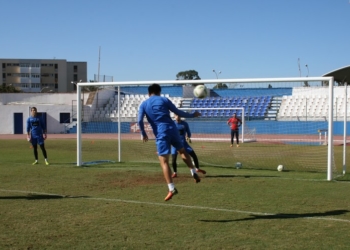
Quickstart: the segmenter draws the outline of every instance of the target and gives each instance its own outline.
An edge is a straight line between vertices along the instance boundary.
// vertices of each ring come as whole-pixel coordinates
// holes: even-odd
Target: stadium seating
[[[280,97],[280,103],[275,105],[275,108],[272,108],[275,96],[270,95],[246,95],[238,96],[237,93],[233,96],[208,97],[201,99],[182,98],[181,95],[175,96],[165,92],[164,96],[168,98],[178,107],[184,107],[196,109],[200,110],[202,118],[227,118],[231,116],[236,112],[238,116],[242,116],[241,110],[229,110],[229,108],[241,107],[244,108],[244,115],[250,119],[265,119],[271,116],[271,112],[275,112],[275,117],[280,120],[301,119],[305,118],[318,120],[328,116],[328,99],[327,95],[293,95],[289,93]],[[148,98],[148,95],[137,93],[122,94],[119,101],[117,95],[108,100],[91,115],[92,119],[105,119],[109,120],[118,118],[118,103],[120,110],[120,117],[126,118],[130,121],[135,121],[137,117],[138,108],[141,103]],[[343,97],[337,97],[334,101],[334,110],[335,116],[343,116],[345,101]],[[226,92],[215,90],[218,93],[226,93]],[[128,88],[129,92],[131,92],[131,88]],[[250,92],[254,94],[254,90]]]

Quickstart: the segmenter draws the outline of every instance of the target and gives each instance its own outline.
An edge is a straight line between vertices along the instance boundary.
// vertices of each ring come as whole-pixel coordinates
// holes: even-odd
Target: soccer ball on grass
[[[242,167],[242,163],[241,162],[237,162],[236,165],[236,169],[241,169]]]
[[[277,170],[280,172],[284,171],[284,166],[282,165],[278,165]]]
[[[193,92],[194,96],[201,99],[207,97],[208,93],[208,88],[207,90],[206,86],[202,85],[198,85],[194,88]]]

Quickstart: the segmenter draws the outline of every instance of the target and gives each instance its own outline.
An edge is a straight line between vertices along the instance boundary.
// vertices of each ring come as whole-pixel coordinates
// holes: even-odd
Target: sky
[[[350,37],[350,0],[186,0],[33,0],[29,1],[19,0],[14,1],[0,0],[2,8],[0,28],[2,32],[0,43],[0,58],[23,59],[65,59],[69,61],[83,61],[88,63],[88,80],[93,80],[95,74],[110,76],[115,81],[134,81],[175,80],[177,72],[196,69],[201,79],[258,78],[313,76],[321,76],[336,69],[350,65],[349,51]]]

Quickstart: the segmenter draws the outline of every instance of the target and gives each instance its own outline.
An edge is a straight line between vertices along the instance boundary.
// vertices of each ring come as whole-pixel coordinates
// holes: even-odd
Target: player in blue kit
[[[138,118],[138,122],[144,142],[148,142],[148,137],[145,131],[143,119],[146,117],[151,126],[156,139],[156,143],[159,161],[162,168],[163,174],[168,186],[169,191],[167,196],[165,197],[165,201],[170,200],[172,196],[178,193],[177,189],[176,189],[171,176],[171,171],[169,165],[169,158],[171,151],[171,146],[174,146],[181,156],[186,165],[191,169],[191,173],[197,184],[200,180],[192,163],[190,155],[185,150],[175,123],[170,116],[170,111],[183,117],[192,118],[200,116],[199,111],[191,114],[180,110],[167,98],[160,96],[161,90],[161,86],[158,84],[153,84],[148,87],[149,98],[142,103],[139,108]]]
[[[175,123],[177,127],[180,137],[183,143],[185,149],[188,154],[192,157],[196,170],[196,172],[199,172],[206,175],[206,171],[203,170],[199,168],[199,163],[198,158],[195,152],[191,146],[187,143],[190,142],[191,144],[191,132],[189,126],[187,122],[182,120],[180,116],[175,114]],[[174,173],[173,173],[172,177],[175,178],[177,177],[177,151],[173,146],[172,149],[171,153],[172,157],[172,165]]]
[[[47,159],[47,153],[45,148],[44,141],[47,137],[47,134],[46,125],[41,118],[37,116],[37,108],[32,106],[31,111],[31,115],[27,120],[27,139],[32,145],[34,150],[34,154],[35,160],[33,164],[33,165],[38,164],[38,156],[37,145],[39,144],[45,159],[45,164],[49,166],[49,163]]]

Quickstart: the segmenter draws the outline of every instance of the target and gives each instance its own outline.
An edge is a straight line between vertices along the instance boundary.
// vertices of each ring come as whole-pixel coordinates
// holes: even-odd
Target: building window
[[[3,73],[3,78],[6,78],[6,73]]]
[[[73,76],[73,81],[76,81],[74,82],[78,81],[78,76],[79,75],[75,74]]]
[[[55,64],[55,69],[58,69],[58,64]]]
[[[2,63],[2,68],[5,69],[6,69],[6,64],[4,63]]]
[[[77,73],[78,71],[78,66],[76,65],[74,65],[74,73]]]
[[[60,113],[60,123],[63,124],[61,123],[65,124],[70,123],[70,113]]]

